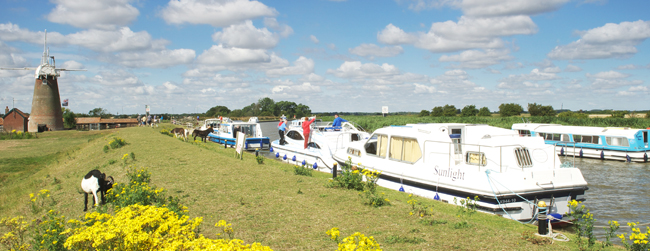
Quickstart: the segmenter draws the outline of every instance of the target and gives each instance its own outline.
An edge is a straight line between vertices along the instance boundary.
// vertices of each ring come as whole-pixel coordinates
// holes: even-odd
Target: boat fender
[[[399,191],[401,192],[405,192],[405,188],[404,190],[403,186],[400,186]]]
[[[579,155],[582,159],[583,155],[583,151],[581,147],[579,154]]]
[[[436,200],[440,201],[441,200],[439,195],[437,192],[434,197],[434,200]]]
[[[560,155],[563,156],[564,156],[564,149],[565,148],[561,147]]]
[[[600,158],[603,159],[604,159],[604,152],[605,151],[601,150]]]
[[[647,153],[644,153],[644,162],[647,162],[648,161],[648,157]]]
[[[315,162],[313,165],[313,169],[317,169],[318,167],[317,163]]]
[[[279,153],[276,153],[275,157],[278,158],[279,157]]]
[[[562,219],[562,215],[558,213],[551,213],[553,214],[548,214],[549,218],[551,219],[551,223],[555,223],[560,221]]]
[[[304,159],[302,162],[302,166],[305,166],[306,165],[306,161]]]
[[[631,158],[627,153],[626,155],[626,160],[629,164],[631,162]]]
[[[270,152],[273,152],[273,148],[271,146],[269,149]]]
[[[292,161],[296,161],[296,156],[294,155],[292,159]]]
[[[286,153],[283,157],[283,160],[286,160],[287,158]]]

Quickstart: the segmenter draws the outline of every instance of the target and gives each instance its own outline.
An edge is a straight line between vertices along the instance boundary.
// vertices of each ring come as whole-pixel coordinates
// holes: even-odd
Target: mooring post
[[[538,234],[541,235],[547,235],[548,233],[547,210],[546,203],[543,201],[539,201],[538,206]]]
[[[336,178],[337,176],[337,163],[334,163],[333,168],[333,172],[332,170],[333,174],[333,178]]]

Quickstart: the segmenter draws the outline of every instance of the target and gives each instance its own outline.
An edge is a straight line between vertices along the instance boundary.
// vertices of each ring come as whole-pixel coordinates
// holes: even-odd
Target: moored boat
[[[549,213],[564,215],[569,211],[567,204],[571,200],[583,200],[583,195],[588,188],[580,170],[569,165],[563,165],[551,146],[545,144],[540,137],[520,137],[515,131],[483,125],[442,123],[444,124],[412,124],[404,126],[391,126],[378,129],[366,140],[351,143],[348,147],[334,152],[334,159],[342,163],[349,160],[353,163],[360,163],[358,168],[382,172],[377,183],[381,186],[451,203],[465,199],[478,197],[478,210],[495,214],[521,221],[536,219],[537,201],[545,201],[549,208]]]
[[[210,141],[228,146],[234,146],[236,142],[235,143],[236,132],[240,132],[245,133],[246,137],[243,149],[251,151],[257,149],[268,149],[270,146],[270,141],[269,137],[264,137],[259,123],[251,122],[234,121],[224,117],[218,126],[214,128],[214,132],[208,134],[208,138]]]
[[[271,143],[274,153],[272,153],[275,157],[287,162],[291,162],[298,165],[305,165],[323,172],[332,172],[335,161],[332,157],[333,152],[337,149],[345,147],[352,142],[367,139],[369,134],[363,130],[349,122],[344,122],[339,126],[333,127],[330,122],[315,122],[312,126],[308,147],[304,149],[304,134],[301,126],[303,119],[291,121],[287,127],[285,138],[286,144],[281,145],[278,139]]]
[[[627,161],[630,162],[648,162],[648,156],[650,151],[650,147],[648,143],[648,129],[615,128],[601,127],[573,126],[565,126],[554,124],[517,123],[512,125],[512,130],[516,131],[522,136],[540,137],[544,139],[545,143],[550,145],[554,145],[556,152],[560,155],[566,155],[580,157]]]

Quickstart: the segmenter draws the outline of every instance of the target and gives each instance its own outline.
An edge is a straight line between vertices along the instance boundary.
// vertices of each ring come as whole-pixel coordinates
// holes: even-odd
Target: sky
[[[289,101],[309,106],[313,112],[381,112],[382,106],[388,106],[389,112],[430,110],[434,107],[449,104],[461,108],[471,105],[497,111],[501,103],[517,103],[526,109],[529,102],[572,110],[610,109],[621,110],[650,110],[650,42],[650,0],[613,1],[609,0],[310,0],[291,1],[211,0],[176,0],[164,1],[142,0],[0,0],[0,67],[17,68],[39,66],[42,53],[45,29],[50,55],[55,57],[57,68],[87,70],[62,72],[58,81],[61,99],[69,99],[69,108],[76,113],[85,113],[99,106],[114,114],[144,113],[147,104],[153,113],[200,113],[218,105],[238,110],[265,97],[278,101]],[[34,85],[34,71],[0,70],[0,106],[30,111]]]

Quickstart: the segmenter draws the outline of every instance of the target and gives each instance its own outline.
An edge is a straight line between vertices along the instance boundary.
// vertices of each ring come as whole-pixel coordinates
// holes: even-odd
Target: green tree
[[[485,107],[482,107],[479,111],[477,115],[480,116],[485,117],[489,117],[491,116],[491,112],[490,112],[489,108]]]
[[[64,127],[67,128],[75,128],[76,126],[76,117],[75,113],[70,110],[70,109],[63,107],[62,108],[64,124]]]
[[[443,108],[444,107],[438,106],[433,108],[431,113],[430,116],[437,117],[443,116],[444,111]]]
[[[647,119],[650,119],[650,110],[648,110],[645,115],[646,120]]]
[[[556,113],[552,106],[542,106],[541,104],[533,103],[529,103],[528,106],[528,112],[529,112],[531,116],[554,116],[557,114]]]
[[[479,112],[478,108],[477,110],[475,106],[476,105],[466,105],[461,111],[461,117],[467,117],[476,116]]]
[[[448,104],[443,107],[443,116],[448,117],[452,117],[457,115],[457,108],[453,105],[448,105]]]
[[[626,110],[620,110],[618,111],[612,111],[611,114],[613,118],[623,118],[630,112]]]
[[[236,109],[232,111],[231,112],[229,116],[236,117],[241,117],[245,116],[245,113],[240,109]]]
[[[92,117],[110,118],[111,116],[111,115],[107,110],[100,107],[101,108],[95,108],[92,110],[90,110],[88,114]]]
[[[229,115],[231,111],[225,106],[216,106],[211,108],[204,114],[208,117],[227,116]]]
[[[244,112],[245,116],[255,116],[259,114],[260,112],[259,105],[256,103],[252,103],[252,104],[241,109]]]
[[[274,113],[277,117],[283,114],[288,117],[288,118],[293,116],[296,112],[296,107],[297,107],[296,103],[287,101],[280,101],[275,104],[275,109]]]
[[[422,110],[419,115],[421,117],[430,116],[430,112],[427,110]]]
[[[296,107],[296,117],[304,117],[309,116],[311,115],[311,111],[309,107],[305,105],[301,104],[298,104]]]
[[[507,103],[504,103],[499,106],[499,113],[501,117],[517,116],[521,114],[523,112],[523,108],[518,104],[512,103],[505,104]]]
[[[262,112],[273,112],[275,108],[275,103],[272,98],[266,97],[265,98],[261,98],[258,100],[258,104],[261,111]]]

